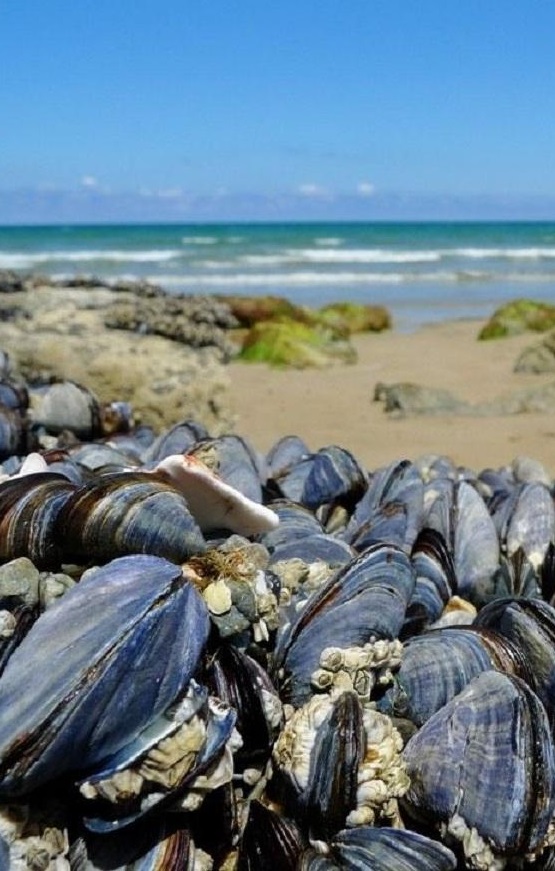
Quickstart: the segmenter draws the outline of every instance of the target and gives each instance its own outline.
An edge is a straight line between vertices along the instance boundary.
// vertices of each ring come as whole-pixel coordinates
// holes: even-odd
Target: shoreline
[[[274,370],[264,364],[228,363],[232,407],[236,410],[236,433],[247,436],[256,450],[264,454],[282,435],[295,434],[301,436],[312,451],[334,443],[346,448],[371,470],[397,459],[415,459],[428,453],[443,454],[476,471],[508,464],[518,456],[529,456],[543,463],[551,476],[555,477],[555,414],[530,412],[489,416],[448,414],[416,415],[396,419],[384,411],[383,403],[373,400],[376,383],[412,382],[422,386],[447,390],[465,403],[486,403],[524,388],[539,388],[555,382],[553,374],[533,375],[512,372],[515,360],[524,348],[541,340],[540,334],[530,332],[500,340],[477,341],[481,319],[436,322],[408,334],[394,330],[352,337],[359,357],[356,363],[315,370]]]

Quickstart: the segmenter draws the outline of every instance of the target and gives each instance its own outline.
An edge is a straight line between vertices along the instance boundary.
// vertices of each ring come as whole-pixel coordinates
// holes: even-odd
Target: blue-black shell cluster
[[[32,867],[84,869],[362,869],[549,868],[555,861],[555,556],[555,513],[552,485],[533,463],[475,473],[441,457],[415,462],[403,458],[379,469],[366,469],[345,449],[334,444],[313,451],[297,436],[282,437],[264,457],[238,434],[211,437],[198,422],[184,421],[162,435],[134,428],[125,413],[113,432],[56,436],[36,427],[32,438],[47,468],[26,467],[22,440],[5,448],[0,508],[0,869],[35,862]],[[277,521],[253,536],[202,522],[191,502],[171,481],[155,476],[158,462],[173,454],[191,456],[255,506],[265,504]],[[46,602],[42,589],[55,583],[63,588]]]

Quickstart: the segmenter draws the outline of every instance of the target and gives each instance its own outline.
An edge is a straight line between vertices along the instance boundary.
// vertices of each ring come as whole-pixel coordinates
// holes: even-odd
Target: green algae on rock
[[[272,295],[259,296],[237,295],[216,295],[214,298],[228,307],[232,315],[241,327],[251,327],[258,322],[286,318],[309,323],[312,319],[312,312],[304,306],[297,305],[283,297]]]
[[[315,325],[313,326],[290,319],[263,321],[253,325],[245,337],[237,359],[252,362],[265,362],[272,366],[297,368],[318,367],[325,367],[336,361],[347,363],[355,363],[357,358],[356,351],[345,336],[332,328]]]
[[[522,298],[511,301],[497,309],[481,330],[478,336],[479,340],[498,338],[520,334],[528,330],[539,332],[546,332],[555,326],[555,305],[547,303]]]
[[[349,334],[361,332],[379,332],[392,328],[392,321],[390,313],[385,306],[343,301],[338,301],[324,306],[317,310],[318,321],[346,330]]]

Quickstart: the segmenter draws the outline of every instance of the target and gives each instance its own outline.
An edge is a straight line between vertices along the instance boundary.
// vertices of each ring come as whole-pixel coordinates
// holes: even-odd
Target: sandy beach
[[[410,381],[422,386],[447,389],[460,399],[471,403],[486,402],[522,389],[553,383],[553,375],[515,374],[513,365],[521,350],[541,339],[532,333],[494,341],[476,341],[482,321],[453,321],[422,328],[412,333],[388,332],[354,337],[359,359],[355,365],[338,365],[320,370],[285,371],[272,369],[262,364],[231,363],[230,367],[232,399],[237,415],[237,432],[247,435],[256,449],[264,452],[281,436],[292,433],[300,435],[312,450],[331,444],[338,444],[348,449],[371,470],[396,458],[415,459],[425,453],[447,454],[459,464],[478,470],[505,465],[517,456],[528,455],[542,462],[551,475],[555,477],[555,413],[528,413],[488,417],[449,415],[415,416],[397,419],[385,413],[383,403],[373,400],[376,382],[392,383]]]

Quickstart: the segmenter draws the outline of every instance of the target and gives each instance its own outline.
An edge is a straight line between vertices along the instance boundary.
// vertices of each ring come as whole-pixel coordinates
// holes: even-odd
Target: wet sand
[[[447,389],[459,399],[470,403],[485,402],[518,390],[546,385],[555,381],[555,375],[515,374],[512,368],[522,348],[541,340],[540,336],[532,333],[494,341],[480,342],[476,339],[482,321],[454,321],[426,327],[409,334],[391,332],[358,336],[354,338],[359,360],[355,365],[338,365],[318,370],[275,370],[263,364],[232,363],[230,367],[232,400],[237,416],[236,432],[246,435],[257,450],[265,453],[280,436],[293,433],[302,437],[313,451],[330,444],[338,444],[350,450],[367,468],[372,469],[398,458],[414,459],[426,453],[446,454],[456,462],[478,471],[488,466],[499,467],[522,455],[533,457],[544,464],[551,476],[555,478],[555,412],[484,417],[451,415],[411,416],[398,420],[385,413],[383,403],[373,400],[376,382],[390,383],[408,381],[422,386]]]

